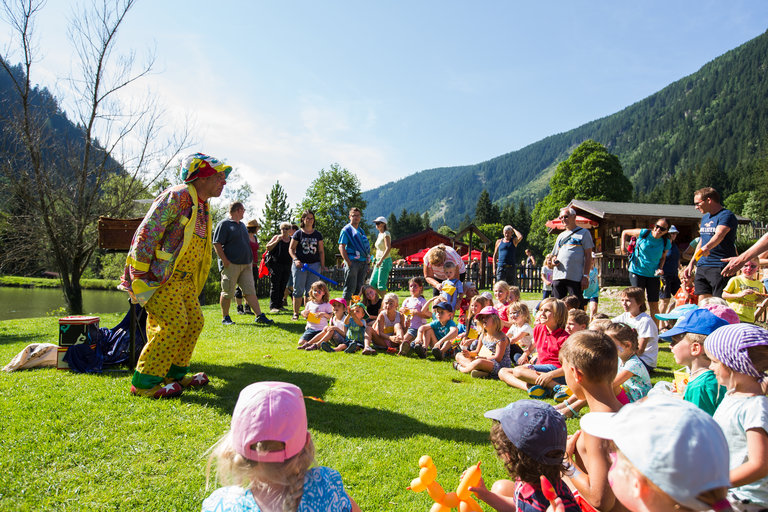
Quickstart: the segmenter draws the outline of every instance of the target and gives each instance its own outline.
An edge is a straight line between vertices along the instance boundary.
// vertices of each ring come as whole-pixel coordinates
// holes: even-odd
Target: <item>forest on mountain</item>
[[[405,209],[430,216],[432,226],[448,225],[454,227],[473,214],[480,191],[488,189],[492,202],[501,206],[523,200],[530,208],[547,194],[549,180],[558,164],[586,140],[596,140],[619,158],[624,172],[631,182],[633,192],[625,201],[646,202],[686,203],[690,201],[690,193],[701,181],[719,187],[725,198],[736,193],[740,205],[746,204],[765,171],[765,146],[768,126],[768,32],[704,65],[700,70],[671,84],[660,91],[612,115],[591,122],[567,132],[551,136],[523,148],[475,165],[429,169],[363,193],[369,209],[384,215]]]

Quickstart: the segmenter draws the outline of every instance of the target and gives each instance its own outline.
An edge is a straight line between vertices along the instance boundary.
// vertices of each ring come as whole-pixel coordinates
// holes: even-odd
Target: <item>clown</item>
[[[132,379],[131,394],[153,398],[167,398],[180,395],[185,388],[202,386],[208,384],[208,377],[202,372],[192,376],[188,375],[190,359],[204,322],[198,299],[208,275],[212,257],[212,225],[209,213],[208,199],[220,196],[232,167],[207,155],[196,153],[185,158],[181,164],[181,178],[185,183],[168,188],[157,197],[134,235],[119,289],[129,292],[133,302],[142,305],[147,311],[147,328],[148,340],[141,353]]]

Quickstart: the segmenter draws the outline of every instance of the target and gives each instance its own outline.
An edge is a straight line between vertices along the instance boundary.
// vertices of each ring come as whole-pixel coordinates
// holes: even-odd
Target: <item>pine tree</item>
[[[273,235],[279,232],[279,223],[286,221],[290,221],[290,208],[287,200],[287,196],[282,186],[277,181],[268,194],[265,203],[262,213],[262,217],[259,221],[261,226],[259,233],[259,240],[261,247],[265,246],[267,241],[271,239]]]
[[[425,211],[423,215],[423,229],[426,230],[430,228],[431,227],[430,218],[428,211]]]
[[[478,200],[475,213],[475,218],[474,222],[478,225],[483,224],[495,223],[499,221],[500,214],[498,206],[494,205],[491,200],[488,192],[485,188],[481,193]]]

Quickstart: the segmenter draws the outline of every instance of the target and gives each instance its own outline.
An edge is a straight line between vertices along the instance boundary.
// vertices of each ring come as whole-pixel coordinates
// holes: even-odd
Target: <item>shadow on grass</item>
[[[0,334],[0,345],[11,344],[23,342],[28,344],[35,343],[51,343],[51,338],[50,334],[44,334],[26,334],[22,335],[16,334]],[[52,341],[55,345],[56,340]]]
[[[668,368],[658,367],[651,373],[651,378],[659,377],[665,380],[674,380],[674,375],[672,369]]]
[[[448,441],[484,445],[488,443],[488,432],[457,427],[430,425],[403,414],[384,409],[353,404],[344,404],[329,402],[318,402],[307,398],[306,405],[310,428],[326,433],[339,435],[349,438],[401,439],[422,434]],[[183,394],[180,400],[219,409],[224,414],[231,415],[240,392],[245,386],[258,381],[282,381],[292,383],[300,387],[305,395],[323,399],[335,382],[333,378],[312,373],[291,371],[249,363],[242,363],[234,366],[206,365],[205,370],[210,377],[224,383],[214,391],[214,396],[192,392]]]

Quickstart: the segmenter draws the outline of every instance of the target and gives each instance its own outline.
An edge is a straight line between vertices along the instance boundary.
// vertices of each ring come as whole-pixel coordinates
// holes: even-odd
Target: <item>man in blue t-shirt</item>
[[[703,215],[700,226],[700,240],[693,257],[685,270],[685,276],[693,274],[694,265],[696,265],[695,278],[695,293],[700,299],[712,296],[720,297],[728,279],[720,274],[726,264],[722,259],[734,257],[737,253],[735,243],[736,239],[738,222],[736,217],[732,212],[721,205],[719,192],[710,187],[706,187],[694,192],[694,205]]]
[[[358,295],[364,283],[370,259],[370,244],[360,225],[362,214],[360,208],[354,207],[349,210],[350,223],[342,228],[339,238],[339,250],[344,262],[344,282],[343,297],[349,302],[353,295]]]

